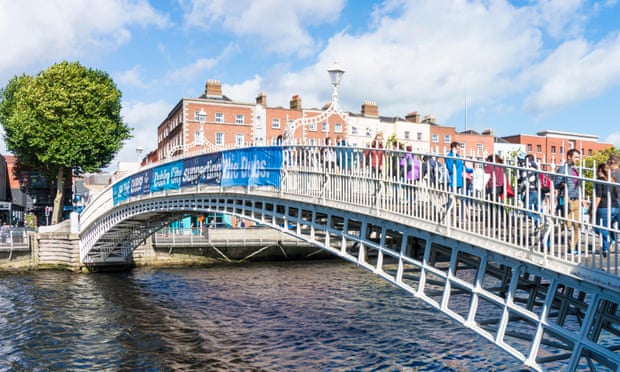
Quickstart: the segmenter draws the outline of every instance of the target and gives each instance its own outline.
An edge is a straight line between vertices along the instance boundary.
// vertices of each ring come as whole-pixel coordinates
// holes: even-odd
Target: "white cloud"
[[[133,25],[165,27],[168,21],[166,17],[156,12],[145,0],[128,1],[118,0],[99,1],[65,0],[22,0],[18,1],[2,0],[0,4],[0,37],[4,43],[0,55],[0,81],[8,80],[11,76],[23,73],[35,74],[49,65],[62,59],[78,59],[85,56],[97,55],[108,51],[126,43],[132,38],[130,29]]]
[[[620,85],[620,58],[620,33],[610,38],[593,45],[582,39],[574,40],[564,43],[552,53],[536,68],[532,69],[531,80],[540,80],[540,87],[525,100],[525,108],[532,111],[541,111],[553,109],[591,98],[599,95],[607,89],[611,87]]]
[[[235,84],[231,85],[223,84],[222,88],[225,95],[236,101],[246,102],[250,103],[255,102],[255,99],[260,91],[260,88],[262,80],[261,76],[255,76],[254,79],[247,80],[239,84]]]
[[[142,69],[138,66],[134,66],[133,68],[124,72],[117,74],[114,79],[118,84],[130,86],[140,88],[146,88],[147,84],[142,80],[140,70]]]
[[[132,138],[127,141],[117,155],[110,165],[110,168],[115,169],[118,161],[133,161],[137,160],[136,148],[140,147],[144,148],[143,156],[157,148],[157,128],[162,121],[168,114],[172,108],[169,102],[158,101],[156,102],[123,102],[121,113],[124,121],[132,130]]]
[[[185,3],[186,22],[189,27],[194,27],[210,29],[221,28],[238,36],[249,38],[257,38],[261,40],[261,49],[286,55],[295,54],[306,56],[316,50],[316,41],[308,31],[308,26],[331,22],[336,20],[344,6],[344,0],[272,0],[264,1],[242,0],[231,1],[225,0],[190,0]]]
[[[340,95],[345,109],[358,110],[362,102],[369,100],[377,102],[381,113],[388,115],[403,115],[411,111],[434,114],[440,119],[444,119],[463,108],[465,87],[472,102],[493,102],[495,96],[518,89],[515,75],[522,67],[536,58],[541,44],[541,33],[536,27],[524,20],[524,10],[517,10],[502,2],[493,2],[487,6],[474,2],[389,2],[389,9],[378,9],[375,15],[375,28],[365,33],[353,34],[342,32],[333,36],[319,56],[317,64],[299,72],[283,76],[279,85],[284,91],[292,86],[302,94],[305,104],[318,105],[330,100],[330,87],[326,70],[336,59],[346,71],[342,83]],[[308,95],[304,92],[321,92],[319,99]]]
[[[620,132],[614,132],[607,136],[604,140],[604,142],[613,144],[617,149],[620,149]]]

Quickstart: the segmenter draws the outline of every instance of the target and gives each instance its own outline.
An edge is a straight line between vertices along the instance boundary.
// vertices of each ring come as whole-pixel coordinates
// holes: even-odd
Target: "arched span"
[[[467,201],[453,191],[443,187],[432,187],[425,181],[418,184],[405,184],[387,177],[386,172],[365,174],[363,169],[342,170],[295,162],[281,167],[281,187],[265,186],[227,187],[196,184],[172,190],[160,190],[126,198],[115,204],[109,188],[93,205],[102,207],[86,210],[82,217],[82,260],[89,264],[121,262],[141,240],[161,226],[161,222],[191,212],[212,211],[243,216],[307,241],[373,272],[486,338],[525,364],[537,369],[575,370],[589,364],[618,370],[620,364],[619,347],[619,279],[604,268],[594,255],[585,250],[583,256],[567,257],[559,242],[544,243],[544,249],[527,241],[527,211],[516,205],[472,196],[482,218],[463,221],[452,203]],[[490,220],[484,211],[507,212],[493,215],[497,220]],[[416,195],[415,199],[401,196]]]

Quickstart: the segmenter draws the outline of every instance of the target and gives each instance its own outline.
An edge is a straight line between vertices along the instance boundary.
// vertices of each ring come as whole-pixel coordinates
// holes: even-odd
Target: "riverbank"
[[[208,234],[162,234],[158,233],[150,237],[133,252],[132,267],[158,267],[201,266],[219,263],[238,263],[263,261],[326,259],[334,256],[310,244],[292,237],[279,231],[268,228],[218,228],[209,230]],[[38,270],[53,269],[74,271],[78,272],[87,270],[79,263],[79,236],[69,231],[67,226],[61,226],[53,231],[45,230],[30,233],[30,249],[25,250],[0,252],[0,271],[24,270]]]

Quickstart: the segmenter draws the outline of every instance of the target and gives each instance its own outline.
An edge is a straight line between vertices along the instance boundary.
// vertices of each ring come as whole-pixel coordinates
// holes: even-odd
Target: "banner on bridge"
[[[194,185],[249,186],[273,186],[279,188],[282,163],[282,147],[256,147],[255,148],[239,149],[197,156],[160,165],[129,176],[113,185],[113,202],[115,206],[131,197],[167,190],[173,190]]]

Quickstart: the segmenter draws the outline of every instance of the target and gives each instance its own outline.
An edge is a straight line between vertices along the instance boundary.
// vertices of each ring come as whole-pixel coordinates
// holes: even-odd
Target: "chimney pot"
[[[205,88],[205,95],[207,98],[210,97],[217,97],[221,98],[222,96],[222,91],[221,82],[218,80],[214,80],[208,79]]]
[[[379,116],[378,105],[374,102],[369,101],[365,101],[362,105],[362,115],[366,116],[377,117]]]

